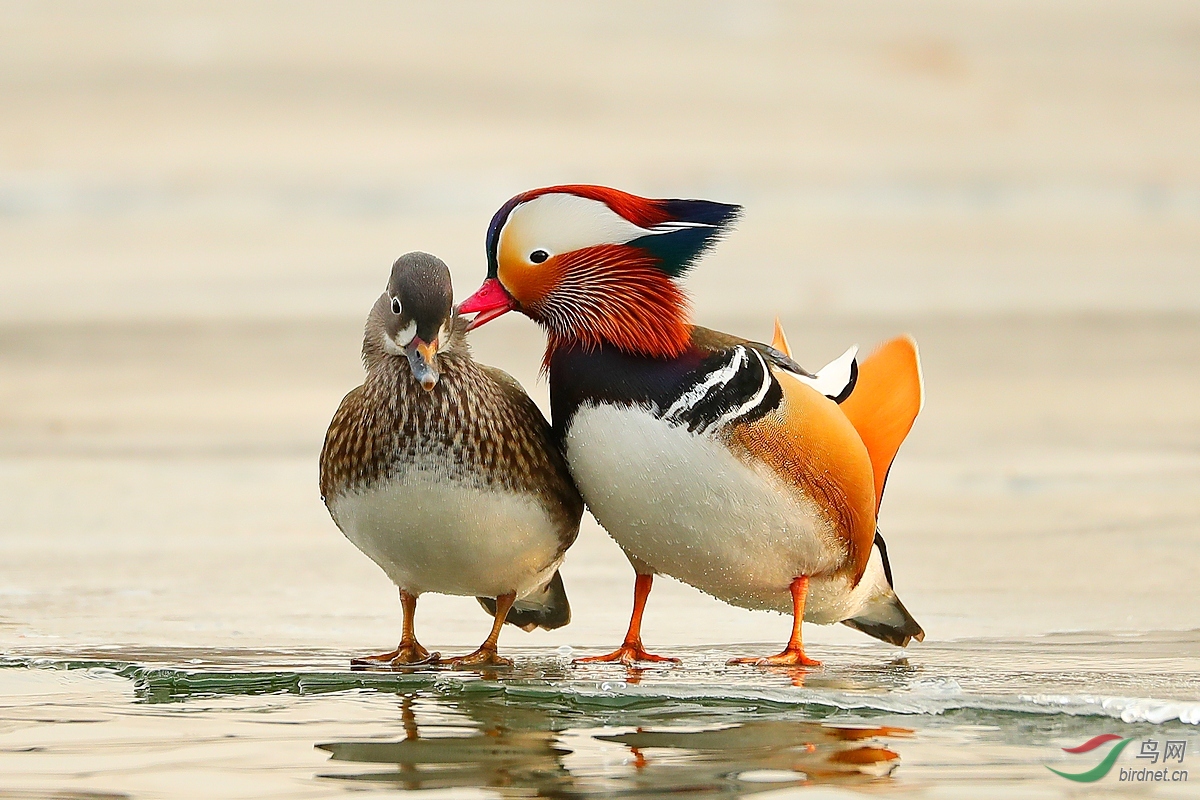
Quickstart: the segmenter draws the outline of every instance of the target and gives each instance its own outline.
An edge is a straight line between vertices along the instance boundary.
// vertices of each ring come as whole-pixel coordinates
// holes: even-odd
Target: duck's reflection
[[[511,787],[550,788],[569,780],[570,776],[562,763],[562,758],[571,752],[556,745],[557,734],[548,730],[512,730],[502,722],[492,724],[464,736],[420,737],[412,696],[402,698],[401,710],[405,739],[393,742],[341,742],[318,744],[318,748],[327,751],[335,761],[393,765],[389,770],[325,776],[358,781],[390,783],[405,789],[436,789],[474,787],[504,788]]]
[[[393,770],[326,776],[352,780],[390,783],[405,789],[434,789],[472,787],[491,788],[517,787],[539,789],[548,789],[569,782],[570,776],[560,760],[571,751],[555,747],[555,735],[543,732],[498,732],[459,738],[415,739],[391,743],[381,742],[352,742],[324,744],[319,747],[330,752],[334,760],[395,765]]]
[[[563,745],[560,729],[587,727],[588,720],[558,719],[552,711],[512,705],[496,697],[458,706],[476,725],[448,730],[446,726],[434,726],[439,736],[421,735],[413,698],[404,697],[400,706],[405,739],[398,741],[335,742],[317,745],[336,761],[378,765],[374,770],[325,775],[336,779],[390,784],[403,789],[493,788],[515,796],[581,797],[608,794],[647,795],[682,792],[698,797],[741,795],[812,783],[857,783],[885,779],[898,762],[899,754],[883,744],[910,733],[904,729],[839,727],[801,721],[758,720],[711,730],[690,731],[638,729],[627,733],[591,736],[597,753],[580,753],[569,770],[564,760],[573,752]],[[617,760],[603,743],[627,747],[628,758]]]
[[[642,791],[726,789],[745,794],[799,784],[834,782],[856,782],[888,776],[898,763],[899,755],[878,741],[909,735],[908,729],[885,727],[862,728],[830,726],[817,723],[776,720],[761,720],[709,731],[641,731],[611,736],[596,736],[599,740],[626,744],[636,758],[632,781]]]

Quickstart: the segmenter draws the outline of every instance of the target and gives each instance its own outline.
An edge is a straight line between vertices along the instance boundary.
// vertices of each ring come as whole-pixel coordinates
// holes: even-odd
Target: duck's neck
[[[588,351],[608,346],[625,354],[652,359],[670,359],[681,355],[689,347],[692,328],[687,297],[673,280],[650,262],[624,260],[618,263],[590,263],[586,269],[569,270],[550,299],[535,309],[533,316],[547,329],[548,341],[543,365],[548,365],[556,349],[576,347]]]

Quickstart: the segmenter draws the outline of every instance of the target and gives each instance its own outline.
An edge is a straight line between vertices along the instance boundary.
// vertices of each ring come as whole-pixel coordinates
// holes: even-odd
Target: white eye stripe
[[[586,247],[605,244],[623,244],[638,238],[660,232],[635,225],[613,211],[603,202],[563,193],[555,193],[540,196],[518,206],[512,211],[500,235],[498,249],[502,252],[508,252],[510,247],[522,259],[527,260],[536,250],[543,250],[549,255],[569,252]]]
[[[552,256],[594,246],[610,244],[625,244],[643,237],[669,234],[688,229],[712,229],[719,227],[706,223],[671,220],[646,228],[636,225],[614,211],[604,202],[561,192],[538,196],[513,208],[500,232],[497,245],[497,253],[501,260],[514,259],[537,266]],[[547,258],[540,261],[534,258],[538,251],[545,251]]]

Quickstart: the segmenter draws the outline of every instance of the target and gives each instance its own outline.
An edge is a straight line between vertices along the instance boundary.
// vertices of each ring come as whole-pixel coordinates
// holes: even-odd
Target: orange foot
[[[513,666],[512,660],[500,656],[494,648],[482,647],[467,655],[447,659],[444,663],[455,669],[464,668],[499,667],[509,667]]]
[[[579,664],[586,663],[601,663],[618,662],[630,667],[638,662],[675,663],[681,663],[678,658],[660,656],[647,652],[640,642],[626,642],[617,650],[605,655],[574,659],[573,663]]]
[[[432,653],[415,641],[410,642],[403,642],[394,650],[388,653],[351,659],[351,667],[392,666],[407,666],[437,663],[440,659],[440,653]]]
[[[727,665],[781,666],[793,666],[814,667],[821,666],[822,662],[808,658],[802,648],[789,647],[782,652],[776,655],[765,657],[754,657],[734,658],[727,661]]]

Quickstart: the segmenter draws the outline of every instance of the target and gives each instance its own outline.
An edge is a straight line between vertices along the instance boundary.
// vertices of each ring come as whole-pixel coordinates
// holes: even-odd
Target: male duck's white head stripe
[[[552,193],[539,196],[514,208],[500,233],[499,252],[524,260],[534,251],[543,250],[550,256],[570,252],[587,247],[608,244],[623,244],[646,235],[651,235],[653,231],[633,224],[612,210],[603,202],[565,193]]]
[[[594,246],[626,244],[648,236],[665,235],[689,229],[714,229],[712,224],[672,220],[648,227],[641,227],[615,212],[604,202],[568,193],[555,192],[540,195],[514,207],[499,234],[497,249],[506,258],[515,258],[527,261],[533,252],[540,250],[552,256]]]

